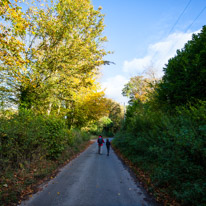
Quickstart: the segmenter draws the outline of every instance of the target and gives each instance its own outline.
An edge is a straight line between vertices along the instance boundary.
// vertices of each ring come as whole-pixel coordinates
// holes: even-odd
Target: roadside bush
[[[150,174],[151,179],[154,185],[172,196],[183,205],[206,205],[206,200],[205,196],[206,190],[206,176],[205,172],[206,166],[206,146],[205,142],[206,134],[206,102],[200,102],[197,106],[178,107],[173,115],[157,110],[153,110],[148,105],[136,104],[129,106],[128,111],[123,129],[116,137],[113,141],[113,144],[120,149],[122,153],[134,163]]]
[[[76,128],[72,128],[69,132],[68,144],[72,146],[76,146],[84,142],[84,141],[88,141],[90,138],[90,137],[89,133]]]
[[[44,115],[36,115],[29,110],[22,110],[18,113],[5,113],[0,114],[0,205],[12,205],[17,202],[21,196],[27,194],[32,191],[31,189],[35,183],[53,173],[59,165],[63,165],[66,161],[79,152],[84,146],[84,142],[87,142],[90,138],[89,134],[77,129],[68,130],[67,126],[64,119],[59,117]]]
[[[57,159],[68,145],[72,146],[73,145],[82,143],[84,141],[89,141],[89,135],[76,129],[69,131],[68,130],[64,120],[57,117],[51,116],[36,115],[29,110],[22,110],[17,114],[10,115],[6,117],[1,115],[0,119],[0,164],[1,170],[8,166],[15,167],[19,167],[19,164],[26,161],[31,161],[38,153],[38,157],[43,158],[53,159]]]

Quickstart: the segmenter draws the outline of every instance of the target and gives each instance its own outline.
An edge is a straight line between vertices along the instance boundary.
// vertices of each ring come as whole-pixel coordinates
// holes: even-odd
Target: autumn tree
[[[108,112],[108,117],[111,119],[112,123],[112,127],[110,124],[111,128],[110,126],[110,132],[114,134],[120,129],[124,114],[123,107],[117,102],[111,99],[106,99],[106,105]]]
[[[149,95],[148,94],[152,92],[156,83],[157,79],[155,78],[145,78],[142,76],[137,76],[130,78],[130,79],[128,83],[124,85],[124,87],[122,91],[122,95],[127,97],[130,99],[129,102],[131,104],[135,101],[145,102],[149,99]]]
[[[99,114],[99,118],[91,122],[90,123],[86,129],[92,133],[97,135],[101,133],[107,136],[111,136],[113,135],[120,129],[122,122],[124,114],[123,107],[118,103],[111,99],[106,98],[102,98],[102,101],[99,108],[99,111],[95,110],[94,114],[95,113]],[[98,110],[98,107],[94,107],[97,108]]]
[[[75,96],[75,100],[71,103],[69,108],[66,108],[66,113],[68,125],[69,127],[73,126],[81,128],[81,127],[85,127],[97,121],[102,117],[106,115],[107,115],[107,110],[105,102],[104,92],[98,91],[97,90],[98,86],[94,85],[93,88],[82,88],[80,92]]]
[[[107,37],[102,37],[102,33],[104,28],[103,21],[103,16],[100,12],[101,8],[95,10],[89,0],[79,0],[75,1],[69,0],[57,1],[54,5],[43,5],[41,1],[37,1],[35,6],[31,6],[25,11],[15,4],[5,3],[6,10],[1,11],[1,16],[4,20],[2,27],[1,42],[3,42],[1,60],[1,93],[14,103],[19,105],[20,108],[28,108],[43,113],[49,114],[54,111],[58,114],[66,109],[70,110],[74,105],[78,105],[76,96],[79,94],[81,97],[82,88],[90,88],[95,85],[95,79],[100,65],[104,64],[103,57],[106,53],[101,46]],[[18,14],[17,18],[14,17],[15,12],[11,14],[10,7]],[[7,42],[10,42],[10,46],[6,46]]]
[[[67,102],[67,105],[74,100],[73,96],[79,93],[82,87],[87,87],[93,83],[92,79],[98,71],[98,66],[103,64],[102,58],[106,53],[101,47],[101,43],[106,39],[101,37],[104,26],[103,25],[103,17],[100,13],[100,9],[95,11],[89,1],[70,1],[60,1],[55,7],[55,12],[41,15],[41,19],[48,19],[45,21],[39,21],[38,24],[39,32],[43,38],[39,47],[42,53],[39,57],[43,56],[36,67],[38,73],[42,75],[39,77],[41,82],[44,82],[47,90],[52,90],[55,85],[57,86],[56,91],[56,98],[48,98],[49,104],[49,108],[58,99]],[[48,93],[52,94],[52,91]],[[46,86],[50,85],[50,87]]]
[[[22,68],[24,68],[27,62],[25,58],[21,55],[25,52],[25,45],[21,39],[21,38],[25,38],[26,30],[29,26],[29,22],[24,18],[24,14],[21,9],[16,3],[12,3],[8,0],[2,0],[0,3],[0,21],[1,19],[0,28],[0,85],[0,89],[1,105],[8,105],[11,99],[13,99],[16,94],[17,85],[22,83],[23,79],[20,81],[19,77],[23,71]]]

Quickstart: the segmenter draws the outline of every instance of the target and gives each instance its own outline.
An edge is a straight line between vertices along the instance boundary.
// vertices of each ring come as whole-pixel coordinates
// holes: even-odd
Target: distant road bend
[[[60,173],[45,186],[44,185],[43,190],[34,195],[28,200],[21,203],[21,206],[154,206],[158,205],[146,193],[139,183],[134,181],[128,170],[118,158],[111,148],[110,156],[106,156],[106,148],[104,144],[102,155],[97,154],[97,143],[95,142],[77,158],[73,160],[63,168],[61,169]]]

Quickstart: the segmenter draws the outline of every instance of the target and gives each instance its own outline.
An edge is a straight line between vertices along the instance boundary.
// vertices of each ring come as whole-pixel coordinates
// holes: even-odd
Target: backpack
[[[98,143],[101,144],[103,143],[103,141],[102,137],[100,138],[98,138]]]

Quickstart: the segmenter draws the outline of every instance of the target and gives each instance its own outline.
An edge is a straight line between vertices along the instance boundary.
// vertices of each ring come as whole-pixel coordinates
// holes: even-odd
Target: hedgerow
[[[135,164],[147,173],[149,173],[154,187],[160,189],[171,196],[183,205],[195,205],[202,206],[206,204],[206,199],[205,195],[206,191],[206,146],[205,142],[206,136],[206,102],[202,102],[195,106],[177,107],[173,114],[164,112],[160,110],[152,110],[150,106],[136,103],[128,107],[126,118],[123,129],[114,140],[113,144],[120,149],[121,152]]]

